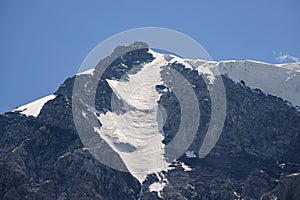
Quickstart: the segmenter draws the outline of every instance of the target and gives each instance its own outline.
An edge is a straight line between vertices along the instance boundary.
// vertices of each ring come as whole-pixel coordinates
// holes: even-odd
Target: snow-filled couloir
[[[161,84],[162,84],[160,72],[162,67],[168,62],[164,59],[164,55],[151,52],[155,58],[152,62],[144,65],[141,70],[134,74],[129,74],[128,81],[107,80],[114,93],[127,105],[127,109],[125,113],[121,115],[111,112],[100,115],[99,119],[102,124],[101,128],[96,130],[105,141],[119,154],[129,171],[142,183],[148,174],[161,171],[167,168],[168,164],[164,157],[164,145],[161,141],[164,139],[162,134],[160,124],[157,120],[157,115],[159,111],[158,102],[160,98],[160,94],[156,91],[155,86]]]

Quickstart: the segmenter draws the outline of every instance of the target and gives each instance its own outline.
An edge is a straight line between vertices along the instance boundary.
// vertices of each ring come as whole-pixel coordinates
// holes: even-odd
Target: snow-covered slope
[[[13,110],[13,112],[15,112],[17,111],[27,116],[32,116],[37,117],[39,115],[40,111],[44,105],[44,104],[50,100],[54,99],[57,96],[52,94],[42,98],[35,101],[19,107]]]
[[[279,97],[281,97],[296,106],[300,106],[300,71],[289,67],[293,65],[286,65],[286,67],[275,65],[253,61],[225,61],[219,63],[213,67],[217,66],[221,74],[227,74],[232,80],[239,81],[245,81],[246,85],[252,88],[257,88],[264,92],[264,93],[273,95]]]
[[[237,82],[243,81],[249,87],[255,89],[259,89],[266,94],[270,94],[274,96],[280,97],[296,106],[300,106],[300,63],[282,64],[271,64],[255,61],[248,60],[244,61],[233,60],[216,62],[212,61],[194,60],[182,59],[177,57],[172,60],[185,65],[188,67],[192,67],[207,78],[210,84],[213,84],[214,80],[214,76],[220,74],[228,75],[228,77]]]

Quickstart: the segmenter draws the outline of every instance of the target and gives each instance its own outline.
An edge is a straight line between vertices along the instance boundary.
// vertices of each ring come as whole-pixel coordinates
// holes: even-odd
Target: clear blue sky
[[[0,85],[0,114],[18,106],[54,92],[61,83],[69,76],[75,74],[84,58],[96,45],[110,36],[119,32],[133,28],[148,26],[154,26],[174,29],[190,36],[200,43],[208,52],[214,60],[239,59],[250,59],[274,63],[280,62],[276,59],[281,53],[291,55],[295,57],[300,57],[300,0],[253,0],[249,1],[227,0],[160,1],[156,0],[147,1],[137,0],[124,1],[76,0],[22,1],[10,0],[0,0],[0,56],[1,62]]]

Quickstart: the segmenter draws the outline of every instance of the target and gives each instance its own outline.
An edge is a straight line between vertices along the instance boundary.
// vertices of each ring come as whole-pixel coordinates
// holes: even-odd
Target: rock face
[[[300,193],[300,112],[281,98],[266,94],[257,89],[253,89],[247,86],[247,82],[235,82],[225,75],[221,75],[227,95],[227,113],[223,131],[216,145],[209,155],[202,159],[188,157],[184,154],[172,165],[173,169],[163,173],[167,180],[166,185],[160,193],[149,190],[149,185],[159,180],[154,174],[150,174],[142,185],[129,173],[121,172],[106,166],[95,159],[84,147],[78,135],[73,121],[72,110],[72,92],[75,77],[68,78],[59,88],[56,92],[56,98],[47,102],[42,109],[38,117],[27,117],[16,112],[10,112],[0,115],[0,199],[101,199],[105,200],[138,199],[235,199],[299,199]],[[111,109],[110,101],[113,93],[105,79],[112,79],[116,80],[135,67],[138,72],[140,63],[149,63],[155,58],[148,52],[147,45],[140,43],[127,47],[120,47],[109,57],[100,62],[93,73],[97,73],[106,62],[113,61],[98,83],[96,97],[96,109],[100,112],[106,112]],[[209,93],[204,80],[195,70],[186,68],[182,64],[172,63],[171,67],[185,76],[194,87],[195,93],[198,99],[201,112],[200,126],[196,138],[188,150],[197,154],[202,143],[210,118],[211,113]],[[175,136],[180,120],[180,106],[176,97],[172,92],[164,89],[159,104],[164,107],[167,114],[167,118],[163,128],[165,135],[164,143],[168,144]],[[180,163],[184,163],[191,167],[191,171],[185,171]],[[121,56],[122,48],[129,48],[131,52]],[[90,75],[79,75],[83,77]]]
[[[69,99],[61,95],[54,100],[47,103],[38,118],[20,116],[12,113],[9,113],[1,116],[1,158],[0,163],[1,173],[0,177],[1,187],[1,199],[120,199],[124,198],[129,199],[135,199],[139,196],[140,186],[137,181],[130,174],[121,172],[108,168],[93,158],[88,151],[84,149],[72,123],[72,113],[68,105]]]

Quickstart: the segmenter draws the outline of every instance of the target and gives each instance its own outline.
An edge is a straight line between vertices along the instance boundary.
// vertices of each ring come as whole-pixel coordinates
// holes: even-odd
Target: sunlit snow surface
[[[231,61],[209,62],[198,61],[199,63],[197,65],[197,61],[188,61],[194,64],[194,68],[195,68],[202,74],[207,75],[210,80],[213,81],[213,74],[224,74],[228,75],[228,77],[237,82],[244,81],[247,86],[254,89],[259,89],[266,94],[270,94],[274,96],[280,97],[290,102],[295,106],[300,106],[300,68],[299,63],[285,64],[276,65],[254,61],[238,61],[235,60]]]
[[[13,110],[13,112],[17,111],[27,116],[32,116],[37,117],[39,114],[41,110],[45,103],[49,101],[50,100],[54,99],[57,96],[55,95],[51,95],[44,97],[35,101],[19,107]]]
[[[155,174],[158,179],[158,181],[153,183],[149,186],[149,191],[152,192],[157,192],[159,197],[162,198],[163,198],[161,192],[162,194],[163,189],[168,183],[168,181],[164,174],[162,172],[160,173],[155,173]]]
[[[225,74],[234,81],[238,82],[243,81],[251,88],[255,89],[259,89],[266,94],[270,94],[274,96],[280,97],[290,102],[295,106],[300,106],[300,63],[275,64],[270,64],[256,61],[246,60],[247,61],[232,60],[216,62],[212,61],[197,60],[183,59],[172,55],[173,59],[169,62],[175,62],[184,65],[188,68],[192,68],[197,70],[200,74],[207,78],[209,84],[212,85],[214,84],[215,76],[221,74]]]
[[[77,75],[93,75],[93,74],[95,70],[94,68],[78,73]]]
[[[134,74],[129,74],[128,82],[124,82],[112,80],[107,80],[114,93],[128,105],[127,111],[124,114],[118,115],[116,113],[110,112],[100,115],[99,120],[101,121],[102,125],[100,129],[95,129],[100,135],[111,147],[115,151],[119,154],[131,174],[135,177],[142,183],[148,174],[161,171],[169,166],[164,157],[164,144],[162,143],[163,137],[160,131],[161,129],[157,118],[158,108],[158,102],[160,98],[160,94],[156,91],[155,86],[161,84],[162,84],[160,72],[162,68],[166,63],[163,55],[152,52],[152,53],[155,58],[152,62],[144,65],[141,70]]]

